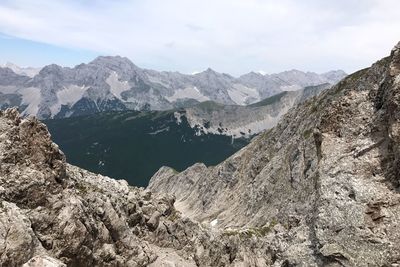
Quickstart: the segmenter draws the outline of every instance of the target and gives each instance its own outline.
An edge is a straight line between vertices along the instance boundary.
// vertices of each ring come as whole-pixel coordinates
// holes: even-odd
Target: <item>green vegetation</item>
[[[87,186],[82,183],[77,183],[75,186],[76,189],[82,194],[87,194],[88,192],[89,191]]]
[[[365,76],[369,69],[370,68],[364,68],[349,75],[337,84],[330,92],[330,94],[334,96],[337,95],[342,92],[345,88],[350,87],[351,87],[361,78]]]
[[[308,129],[304,131],[303,134],[304,139],[308,139],[311,135],[312,131],[311,129]]]
[[[272,132],[273,128],[271,128],[265,131],[261,134],[262,138],[264,139],[268,138],[268,137]]]
[[[179,174],[179,172],[173,168],[171,168],[174,174]]]
[[[146,186],[152,175],[162,166],[168,166],[174,168],[178,173],[197,162],[204,162],[207,166],[216,165],[247,144],[250,140],[244,139],[238,139],[232,144],[231,137],[211,134],[201,136],[197,136],[195,130],[191,128],[185,118],[182,118],[182,123],[178,125],[172,111],[155,112],[122,111],[118,112],[104,113],[86,116],[63,119],[49,120],[45,121],[54,141],[58,144],[67,157],[68,162],[88,170],[115,178],[127,180],[131,185],[140,186]]]
[[[168,215],[168,219],[172,221],[173,222],[174,222],[181,217],[181,213],[175,209],[173,209],[173,210],[169,216]]]
[[[75,189],[79,191],[78,192],[82,194],[86,194],[90,192],[96,192],[102,194],[104,194],[104,190],[96,185],[94,184],[82,182],[80,182],[75,184]]]
[[[206,112],[211,112],[216,110],[220,110],[224,108],[224,105],[222,104],[217,103],[213,101],[205,101],[196,105],[196,107],[201,109]]]
[[[321,88],[326,88],[330,87],[330,84],[328,83],[323,83],[325,84],[321,84],[313,86],[308,86],[304,87],[303,95],[316,95],[317,93],[317,92],[321,91]]]
[[[241,238],[250,238],[254,236],[259,237],[263,237],[267,235],[273,228],[277,223],[277,221],[276,220],[272,220],[268,225],[261,227],[257,227],[240,230],[225,230],[223,233],[224,236],[238,236]]]
[[[314,101],[311,105],[310,112],[313,113],[317,112],[318,110],[318,104]]]

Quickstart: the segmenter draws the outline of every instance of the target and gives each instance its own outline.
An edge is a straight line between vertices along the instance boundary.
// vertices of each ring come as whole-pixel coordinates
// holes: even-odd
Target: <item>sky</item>
[[[323,72],[335,69],[342,69],[349,73],[368,66],[377,60],[389,54],[391,49],[400,39],[400,0],[338,0],[332,1],[318,0],[132,0],[0,0],[0,64],[9,61],[19,65],[39,67],[48,64],[54,63],[65,66],[72,66],[90,61],[99,55],[119,55],[127,57],[140,67],[189,73],[200,71],[210,67],[217,71],[238,75],[253,71],[272,73],[292,69],[307,71]]]

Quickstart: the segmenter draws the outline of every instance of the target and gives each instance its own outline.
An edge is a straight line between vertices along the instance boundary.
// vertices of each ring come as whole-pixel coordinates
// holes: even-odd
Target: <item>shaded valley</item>
[[[177,123],[173,111],[156,112],[123,111],[70,118],[45,121],[54,140],[65,154],[70,163],[91,171],[119,179],[125,179],[131,184],[137,186],[146,186],[150,178],[160,167],[165,165],[170,166],[178,171],[182,171],[196,162],[202,162],[208,165],[216,165],[237,151],[248,143],[251,139],[247,138],[232,139],[230,136],[213,134],[198,135],[198,129],[190,126],[185,117],[181,118],[181,123]]]

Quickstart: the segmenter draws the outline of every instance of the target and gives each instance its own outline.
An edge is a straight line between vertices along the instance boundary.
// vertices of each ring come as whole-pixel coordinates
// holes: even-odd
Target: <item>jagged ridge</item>
[[[218,166],[210,168],[198,164],[179,174],[163,167],[153,178],[149,190],[131,187],[124,182],[93,174],[65,163],[64,155],[52,142],[45,126],[35,119],[21,119],[14,109],[0,113],[0,212],[0,265],[5,266],[36,266],[40,264],[47,266],[146,266],[162,266],[171,262],[179,266],[294,266],[395,266],[400,263],[400,235],[398,231],[400,212],[399,180],[400,144],[400,44],[393,49],[391,56],[378,62],[368,69],[355,73],[330,90],[290,111],[277,126],[256,138],[252,143]],[[162,194],[158,191],[175,193],[177,199]]]
[[[398,264],[400,260],[399,248],[400,236],[396,229],[400,223],[399,166],[400,123],[399,119],[400,77],[400,44],[393,49],[391,56],[379,61],[371,67],[350,75],[333,88],[289,111],[276,127],[260,135],[249,145],[216,167],[207,168],[199,163],[178,174],[164,167],[151,179],[149,187],[153,192],[164,192],[175,194],[177,198],[176,207],[191,218],[226,231],[239,233],[245,229],[262,228],[272,223],[284,227],[275,237],[281,234],[288,238],[278,245],[282,258],[286,258],[288,266],[317,266],[329,264],[333,266],[378,266]]]
[[[168,266],[171,262],[179,266],[227,266],[235,260],[239,262],[257,262],[252,256],[264,245],[258,245],[250,240],[242,240],[228,236],[219,236],[208,227],[182,217],[174,207],[174,198],[163,194],[153,194],[148,190],[132,187],[124,180],[116,180],[103,176],[94,174],[66,163],[64,155],[52,141],[45,125],[34,118],[22,119],[15,109],[8,109],[0,114],[0,266],[49,267],[74,266]]]
[[[0,68],[0,108],[4,109],[8,107],[18,106],[23,115],[34,115],[41,119],[58,118],[86,115],[106,111],[137,110],[165,110],[180,107],[187,107],[203,101],[210,100],[225,104],[235,104],[244,105],[258,101],[283,90],[291,90],[300,89],[309,85],[316,85],[328,82],[332,84],[337,82],[346,75],[343,71],[336,71],[320,74],[298,71],[294,70],[269,76],[257,75],[243,76],[239,78],[235,78],[227,74],[219,73],[209,69],[195,75],[188,75],[175,72],[161,72],[139,68],[126,58],[118,56],[99,57],[87,64],[81,64],[73,68],[63,67],[54,64],[46,66],[38,73],[32,77],[16,74],[11,69],[18,72],[15,67],[5,68]]]

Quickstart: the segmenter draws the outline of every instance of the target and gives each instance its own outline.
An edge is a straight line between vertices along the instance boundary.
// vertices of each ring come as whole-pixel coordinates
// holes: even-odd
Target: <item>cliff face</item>
[[[365,266],[382,266],[400,263],[400,233],[396,230],[400,222],[400,197],[399,193],[400,169],[400,108],[400,43],[392,51],[390,56],[379,61],[369,68],[350,75],[333,88],[289,111],[276,127],[260,135],[249,145],[219,165],[210,168],[197,164],[178,174],[174,173],[165,166],[151,180],[149,188],[152,192],[165,192],[176,195],[177,200],[175,206],[187,216],[231,234],[238,234],[256,229],[274,228],[275,234],[272,243],[288,264],[300,265]]]
[[[223,105],[211,102],[204,102],[189,108],[175,112],[178,123],[184,115],[191,127],[195,129],[199,135],[206,133],[231,136],[233,138],[251,137],[275,126],[283,115],[291,108],[298,105],[308,99],[331,87],[331,85],[327,83],[316,86],[311,86],[295,91],[286,91],[247,106],[231,105]]]
[[[289,111],[277,126],[259,136],[249,145],[219,165],[208,168],[198,163],[179,174],[164,166],[154,176],[148,189],[131,187],[125,182],[94,174],[66,163],[64,155],[52,141],[46,127],[34,118],[21,119],[14,108],[0,113],[0,266],[256,266],[396,266],[400,264],[400,196],[399,192],[400,164],[400,44],[393,49],[390,56],[365,69],[350,76],[333,88]]]
[[[214,241],[212,232],[198,224],[187,219],[183,219],[173,206],[174,198],[161,194],[153,195],[147,190],[132,187],[122,180],[118,181],[110,178],[94,174],[66,163],[64,155],[51,140],[45,125],[33,118],[21,119],[14,108],[0,113],[0,258],[0,266],[72,266],[146,266],[150,264],[154,266],[163,266],[173,261],[178,266],[202,266],[225,265],[229,263],[229,254],[224,242]]]

